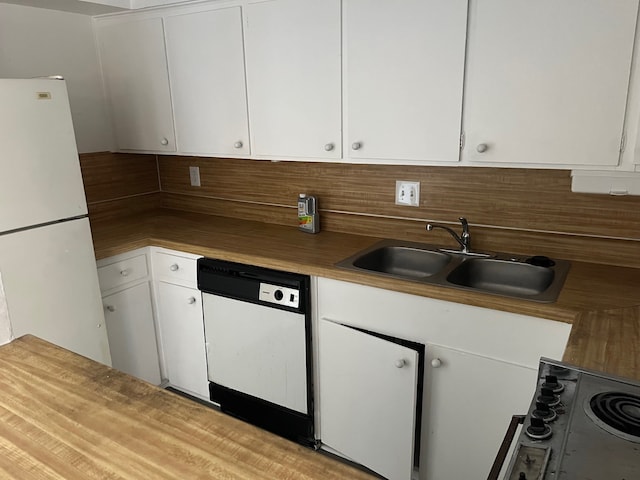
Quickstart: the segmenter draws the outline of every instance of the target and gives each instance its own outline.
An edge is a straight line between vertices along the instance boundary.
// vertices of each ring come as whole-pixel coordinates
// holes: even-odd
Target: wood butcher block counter
[[[640,355],[640,269],[579,262],[573,262],[563,289],[557,301],[549,304],[518,300],[360,273],[337,268],[334,264],[382,239],[324,231],[312,236],[292,227],[171,210],[159,210],[152,213],[92,223],[96,256],[102,258],[140,247],[154,245],[211,257],[336,279],[454,302],[566,322],[574,325],[564,360],[584,367],[605,370],[609,373],[640,379],[640,366],[634,363]],[[619,352],[604,359],[604,352]]]
[[[374,479],[369,474],[223,414],[34,337],[26,335],[0,348],[0,478],[21,479],[106,479],[213,479],[236,480]]]

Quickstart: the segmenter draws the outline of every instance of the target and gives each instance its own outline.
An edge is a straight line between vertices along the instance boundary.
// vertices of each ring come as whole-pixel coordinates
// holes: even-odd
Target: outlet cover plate
[[[197,166],[190,166],[189,169],[190,178],[190,182],[191,186],[201,187],[200,176],[199,167]]]
[[[395,205],[410,206],[418,207],[420,204],[420,182],[410,181],[396,181],[395,198]]]

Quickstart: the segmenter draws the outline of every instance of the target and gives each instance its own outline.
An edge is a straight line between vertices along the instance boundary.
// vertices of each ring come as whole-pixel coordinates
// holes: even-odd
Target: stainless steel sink
[[[427,250],[410,246],[390,245],[388,246],[382,246],[360,256],[353,261],[353,266],[357,268],[384,273],[405,278],[420,279],[430,276],[442,270],[451,260],[451,255],[433,250]]]
[[[495,259],[470,259],[463,262],[447,276],[447,281],[456,285],[509,296],[524,297],[530,297],[540,295],[548,290],[553,283],[556,271],[552,268],[547,268],[520,262]]]
[[[463,253],[434,245],[392,240],[384,240],[336,264],[336,266],[347,269],[435,285],[540,302],[554,302],[560,293],[570,266],[570,262],[539,256],[531,257],[498,253]]]

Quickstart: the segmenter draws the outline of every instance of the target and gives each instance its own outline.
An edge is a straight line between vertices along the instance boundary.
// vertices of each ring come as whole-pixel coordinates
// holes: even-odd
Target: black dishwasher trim
[[[307,447],[316,447],[316,442],[314,436],[314,425],[311,417],[301,413],[226,387],[210,381],[209,386],[211,400],[219,404],[221,411],[241,420],[257,426]]]
[[[292,312],[305,314],[310,311],[310,280],[308,275],[292,273],[209,258],[200,258],[197,263],[198,275],[198,289],[203,292]],[[295,308],[271,303],[259,300],[258,291],[260,282],[298,289],[300,298],[299,307]]]

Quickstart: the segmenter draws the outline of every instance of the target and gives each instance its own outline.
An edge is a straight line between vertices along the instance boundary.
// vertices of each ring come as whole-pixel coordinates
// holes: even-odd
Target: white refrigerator
[[[87,357],[109,365],[111,361],[84,191],[65,81],[57,79],[0,79],[0,242],[0,343],[25,334],[32,334]]]

